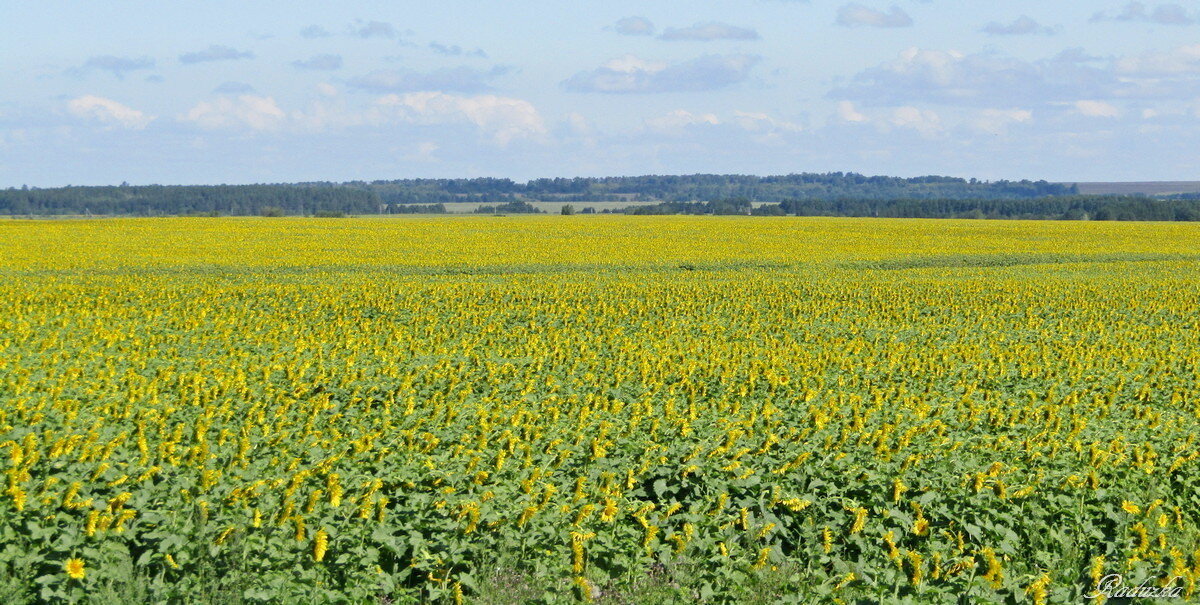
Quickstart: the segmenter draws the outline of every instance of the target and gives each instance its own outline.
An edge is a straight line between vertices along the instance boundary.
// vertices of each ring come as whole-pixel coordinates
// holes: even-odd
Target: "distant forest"
[[[312,215],[332,213],[355,214],[376,213],[380,211],[379,197],[371,191],[344,186],[279,184],[272,185],[161,186],[74,186],[41,189],[29,188],[0,190],[0,214],[21,215],[119,215],[152,216],[204,214],[239,215]]]
[[[632,202],[628,208],[605,211],[635,214],[753,214],[839,216],[1092,219],[1097,220],[1200,220],[1200,201],[1193,196],[1158,198],[1135,196],[1080,195],[1076,186],[1042,181],[987,181],[937,176],[906,178],[835,172],[760,177],[744,175],[660,175],[625,177],[537,179],[524,183],[494,178],[458,179],[414,179],[368,182],[193,186],[71,186],[55,188],[12,188],[0,190],[0,215],[29,216],[64,215],[266,215],[335,216],[356,214],[443,213],[449,203],[469,202],[483,205],[479,212],[538,212],[529,202]]]
[[[745,198],[724,199],[700,203],[666,203],[625,208],[623,212],[630,214],[708,214],[731,215],[741,214],[775,216],[823,216],[921,218],[1019,219],[1154,221],[1200,221],[1200,199],[1161,199],[1139,196],[1064,195],[1023,199],[915,199],[881,200],[844,199],[828,200],[786,200],[780,203],[755,206]]]

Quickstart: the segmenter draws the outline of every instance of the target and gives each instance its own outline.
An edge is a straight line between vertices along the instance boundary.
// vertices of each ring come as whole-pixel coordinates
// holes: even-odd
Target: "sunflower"
[[[74,579],[81,580],[85,577],[85,567],[83,559],[71,558],[66,561],[64,565],[64,569],[70,578]]]
[[[317,532],[314,542],[313,559],[318,562],[321,562],[325,556],[328,548],[328,534],[323,528]]]

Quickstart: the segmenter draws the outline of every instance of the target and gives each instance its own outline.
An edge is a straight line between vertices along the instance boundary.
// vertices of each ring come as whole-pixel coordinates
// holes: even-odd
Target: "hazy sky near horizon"
[[[903,0],[886,1],[764,0],[680,2],[610,0],[300,2],[213,0],[197,3],[0,0],[0,187],[77,184],[226,183],[490,176],[524,179],[545,176],[841,171],[908,176],[938,174],[971,177],[1072,181],[1200,180],[1200,2]]]

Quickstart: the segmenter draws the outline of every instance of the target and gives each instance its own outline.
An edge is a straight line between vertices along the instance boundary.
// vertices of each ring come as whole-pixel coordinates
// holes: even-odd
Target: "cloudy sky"
[[[705,172],[768,174],[835,170],[908,176],[925,174],[1058,180],[1195,180],[1200,172],[1200,2],[903,0],[757,0],[688,2],[593,0],[306,2],[0,1],[0,186],[135,183],[229,183],[476,176],[531,177]]]

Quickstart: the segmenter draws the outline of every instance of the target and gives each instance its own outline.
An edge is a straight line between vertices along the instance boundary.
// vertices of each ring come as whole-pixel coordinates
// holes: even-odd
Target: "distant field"
[[[1200,192],[1200,181],[1152,181],[1148,182],[1081,182],[1077,184],[1080,194],[1132,194],[1155,195],[1183,193],[1195,193]]]

